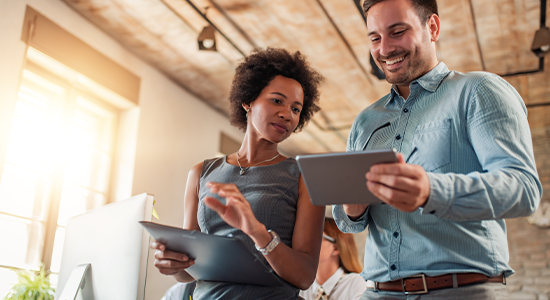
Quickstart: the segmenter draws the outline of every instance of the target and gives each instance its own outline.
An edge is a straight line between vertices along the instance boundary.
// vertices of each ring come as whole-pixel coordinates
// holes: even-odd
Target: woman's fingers
[[[239,196],[242,198],[244,198],[235,184],[228,184],[213,182],[208,182],[207,185],[210,189],[212,193],[214,193],[218,194],[223,197],[235,196]]]
[[[162,260],[156,259],[154,263],[155,267],[157,267],[162,274],[167,275],[173,275],[188,268],[193,265],[195,264],[194,260],[190,260],[185,262],[182,262],[170,260]]]
[[[150,243],[150,247],[151,249],[160,250],[165,250],[165,246],[162,244],[155,241],[153,241]]]
[[[156,249],[154,255],[155,259],[154,264],[159,270],[162,274],[167,275],[173,275],[188,268],[195,264],[194,260],[190,258],[185,254],[172,251],[166,250],[164,245],[155,241],[150,244],[152,249]]]
[[[205,205],[216,212],[221,215],[224,215],[227,207],[220,202],[216,199],[212,197],[205,197],[203,200]]]
[[[177,261],[186,262],[190,260],[190,258],[185,254],[168,250],[160,251],[162,250],[156,250],[154,256],[157,259],[167,259]]]

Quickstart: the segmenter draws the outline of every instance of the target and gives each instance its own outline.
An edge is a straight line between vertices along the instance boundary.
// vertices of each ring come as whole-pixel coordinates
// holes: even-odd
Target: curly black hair
[[[241,104],[249,104],[257,99],[265,87],[278,75],[296,80],[302,87],[304,96],[302,108],[298,124],[294,132],[300,131],[303,127],[320,108],[318,104],[320,96],[319,88],[320,84],[323,80],[323,76],[309,65],[304,56],[298,51],[292,54],[287,50],[279,48],[268,47],[267,49],[254,49],[250,55],[246,57],[237,67],[235,76],[232,83],[229,99],[231,112],[230,115],[230,123],[246,132],[247,122],[246,113]]]

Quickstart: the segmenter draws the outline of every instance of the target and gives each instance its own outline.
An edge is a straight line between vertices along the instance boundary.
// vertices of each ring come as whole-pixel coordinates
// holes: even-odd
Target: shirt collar
[[[430,92],[435,92],[440,85],[443,80],[450,72],[447,66],[441,61],[439,64],[427,73],[419,78],[411,82],[410,86],[412,91],[412,83],[418,83],[421,87]],[[383,106],[387,107],[393,98],[399,97],[396,86],[392,85],[391,91]]]
[[[344,271],[341,267],[337,269],[337,271],[323,284],[322,285],[324,290],[327,295],[331,295],[330,294],[338,282],[340,278],[344,272]]]

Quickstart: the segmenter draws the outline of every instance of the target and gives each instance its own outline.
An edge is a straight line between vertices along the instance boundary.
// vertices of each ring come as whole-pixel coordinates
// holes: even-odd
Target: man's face
[[[373,5],[368,12],[367,19],[367,26],[372,46],[371,52],[378,66],[384,73],[388,82],[396,85],[407,86],[414,80],[425,74],[437,65],[437,59],[434,45],[439,33],[439,21],[435,15],[425,25],[421,22],[412,3],[408,0],[388,0]],[[437,21],[437,27],[434,26]]]

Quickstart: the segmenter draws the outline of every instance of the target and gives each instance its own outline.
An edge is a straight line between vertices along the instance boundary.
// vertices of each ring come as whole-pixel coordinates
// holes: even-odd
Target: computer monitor
[[[68,219],[55,299],[60,300],[88,299],[105,300],[129,300],[144,299],[150,236],[138,222],[143,220],[152,221],[153,196],[145,193],[122,201],[118,201]]]

